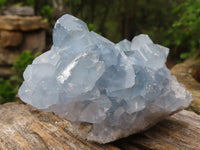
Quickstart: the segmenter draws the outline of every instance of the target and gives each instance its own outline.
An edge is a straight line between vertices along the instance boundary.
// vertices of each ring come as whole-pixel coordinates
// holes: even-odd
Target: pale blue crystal
[[[175,77],[171,76],[170,72],[165,65],[169,49],[163,46],[156,44],[155,45],[148,35],[142,34],[135,37],[131,42],[125,39],[116,44],[96,33],[88,30],[86,23],[73,16],[66,14],[56,21],[53,33],[53,45],[51,49],[37,57],[32,64],[27,67],[23,75],[24,81],[18,92],[21,99],[25,102],[45,111],[52,111],[61,117],[76,123],[88,123],[92,125],[90,132],[83,138],[101,143],[106,143],[145,129],[173,113],[188,106],[192,99],[191,94],[185,90],[184,86],[178,83]]]

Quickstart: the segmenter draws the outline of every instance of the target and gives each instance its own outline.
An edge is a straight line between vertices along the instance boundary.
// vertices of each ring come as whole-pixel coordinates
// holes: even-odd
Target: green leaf
[[[41,13],[43,17],[48,19],[52,18],[53,14],[53,10],[50,5],[45,5],[44,7],[43,5],[43,9],[42,7]]]

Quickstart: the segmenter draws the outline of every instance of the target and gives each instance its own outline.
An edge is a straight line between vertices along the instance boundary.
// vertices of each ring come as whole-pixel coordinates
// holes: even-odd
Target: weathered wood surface
[[[15,103],[8,103],[0,106],[0,150],[200,150],[200,116],[192,112],[184,110],[166,119],[155,126],[144,132],[139,134],[133,135],[127,138],[125,138],[109,144],[102,145],[85,141],[80,139],[76,137],[71,129],[71,123],[54,115],[50,113],[45,113],[25,104]]]

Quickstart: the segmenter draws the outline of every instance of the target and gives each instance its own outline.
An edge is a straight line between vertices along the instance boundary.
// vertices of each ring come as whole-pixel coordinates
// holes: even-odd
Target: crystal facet
[[[92,127],[86,137],[87,140],[95,141],[101,143],[106,143],[131,134],[138,132],[147,128],[176,111],[187,107],[192,100],[191,94],[186,90],[183,85],[178,83],[175,77],[171,75],[165,64],[169,49],[158,44],[154,44],[148,35],[141,34],[133,38],[132,42],[126,39],[116,44],[96,33],[88,30],[87,26],[84,22],[73,16],[67,14],[58,19],[55,25],[53,33],[53,45],[51,49],[36,58],[33,63],[26,68],[23,75],[24,81],[19,90],[19,96],[25,102],[45,111],[52,111],[61,117],[76,123],[89,123]]]

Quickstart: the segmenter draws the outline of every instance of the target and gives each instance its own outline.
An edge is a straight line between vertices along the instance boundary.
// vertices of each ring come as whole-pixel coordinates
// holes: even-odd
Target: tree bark
[[[119,149],[128,150],[150,149],[159,150],[166,150],[173,149],[171,150],[196,149],[200,149],[200,145],[199,141],[200,137],[200,131],[199,127],[200,123],[200,116],[192,112],[184,110],[170,117],[148,130],[142,133],[133,135],[127,138],[122,139],[108,144],[102,145],[86,141],[76,136],[76,132],[72,130],[72,125],[69,121],[62,119],[51,113],[46,113],[28,105],[20,103],[8,103],[0,106],[0,149],[3,150],[121,150]],[[87,127],[81,126],[79,130],[88,130]]]

